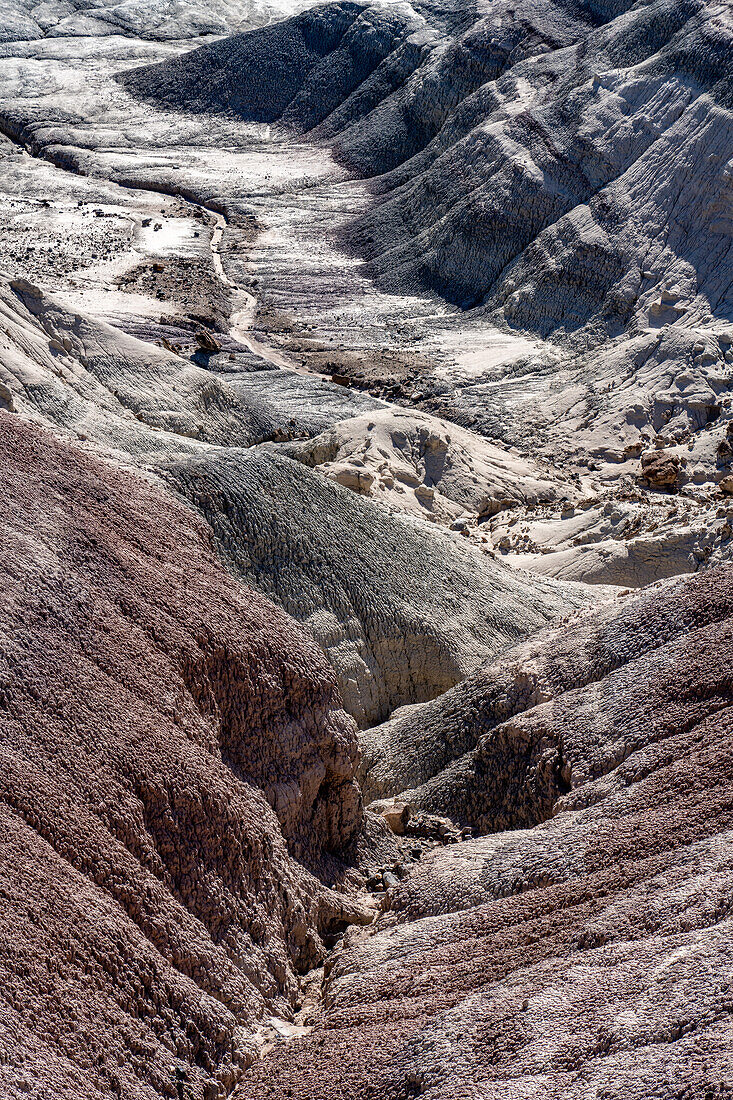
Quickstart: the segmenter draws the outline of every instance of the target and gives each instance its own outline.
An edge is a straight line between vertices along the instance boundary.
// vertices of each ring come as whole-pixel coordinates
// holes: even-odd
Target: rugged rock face
[[[361,800],[354,779],[356,729],[341,707],[333,676],[313,644],[286,615],[234,581],[214,559],[201,521],[138,477],[120,473],[5,411],[0,416],[0,452],[3,466],[0,685],[3,930],[0,949],[4,1004],[0,1029],[2,1091],[74,1097],[174,1095],[175,1070],[187,1072],[195,1096],[215,1096],[214,1082],[229,1085],[256,1051],[251,1030],[267,1012],[288,1016],[298,995],[295,974],[317,964],[324,952],[321,937],[355,908],[329,885],[341,883],[346,869],[338,857],[350,848],[361,826]]]
[[[374,936],[351,935],[329,971],[324,1008],[313,1034],[281,1049],[249,1073],[240,1095],[259,1100],[290,1096],[329,1096],[462,1098],[533,1094],[580,1097],[590,1088],[607,1097],[725,1095],[733,1080],[730,1056],[731,848],[733,580],[729,567],[699,578],[656,587],[618,610],[597,612],[517,653],[513,672],[492,670],[441,702],[447,741],[459,730],[480,729],[477,748],[443,772],[442,788],[462,817],[485,829],[512,829],[437,850],[403,883],[390,890],[390,911]],[[432,757],[430,706],[421,709]]]
[[[364,736],[362,767],[365,795],[397,795],[433,812],[448,812],[485,831],[531,825],[547,816],[559,795],[578,783],[597,777],[619,753],[627,756],[629,749],[621,747],[620,719],[613,709],[613,699],[636,697],[634,715],[646,715],[643,736],[649,738],[657,720],[664,725],[669,706],[657,689],[679,695],[679,705],[672,714],[693,713],[691,698],[686,699],[681,665],[675,681],[675,662],[713,645],[731,611],[731,569],[723,567],[696,578],[648,587],[641,596],[612,604],[590,615],[580,613],[568,624],[539,635],[431,704],[401,710],[387,723]],[[580,754],[600,751],[600,759],[573,759],[568,743],[569,732],[563,715],[569,699],[573,706],[583,704],[584,721],[599,723],[594,742],[584,746]],[[699,695],[702,708],[719,706],[719,693],[692,678],[689,691]],[[713,672],[725,699],[729,675],[726,665],[716,663]]]
[[[254,446],[288,425],[293,405],[310,399],[307,383],[280,387],[259,375],[216,374],[179,356],[66,309],[33,286],[16,280],[0,288],[0,306],[8,334],[0,348],[0,381],[6,378],[13,407],[104,448],[118,459],[153,471],[204,516],[216,535],[216,544],[229,566],[307,626],[335,669],[346,707],[362,726],[384,719],[396,705],[427,700],[452,686],[478,665],[566,608],[582,606],[604,595],[573,584],[532,578],[509,569],[460,537],[420,521],[390,515],[272,447]],[[352,400],[334,383],[322,383],[325,393],[309,414],[295,411],[301,425],[309,422],[312,431],[348,408],[370,405],[383,414],[383,405],[357,393]],[[473,494],[477,499],[491,488],[481,477]],[[523,493],[543,490],[528,482]]]

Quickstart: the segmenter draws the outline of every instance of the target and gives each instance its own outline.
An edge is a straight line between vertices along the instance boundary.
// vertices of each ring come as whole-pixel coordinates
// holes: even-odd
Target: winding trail
[[[231,280],[226,273],[221,259],[221,243],[228,223],[224,215],[188,199],[192,204],[206,211],[214,217],[216,223],[209,241],[214,269],[219,279],[230,291],[234,299],[240,299],[242,306],[231,313],[229,335],[256,355],[281,369],[329,382],[333,382],[329,376],[308,369],[291,357],[254,336],[251,331],[255,320],[258,304],[256,297]]]
[[[222,262],[221,243],[228,224],[224,214],[197,200],[192,195],[174,187],[166,187],[162,184],[155,188],[126,183],[111,179],[105,179],[106,185],[130,192],[139,192],[150,195],[163,195],[173,199],[178,199],[205,213],[215,221],[209,244],[215,273],[239,307],[231,311],[229,335],[253,353],[277,368],[337,385],[329,376],[309,369],[293,358],[267,342],[254,336],[251,331],[257,314],[258,302],[257,298],[228,277]],[[59,162],[52,150],[40,146],[20,127],[0,115],[0,132],[32,159],[43,161],[64,174],[86,176],[87,174]]]

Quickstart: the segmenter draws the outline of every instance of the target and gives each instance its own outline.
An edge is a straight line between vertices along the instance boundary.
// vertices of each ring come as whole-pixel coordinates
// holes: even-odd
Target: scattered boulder
[[[410,817],[409,808],[405,802],[393,801],[391,802],[374,802],[369,808],[371,812],[380,814],[392,832],[400,836],[404,835],[406,827]]]
[[[213,337],[212,334],[204,330],[200,330],[195,333],[195,339],[200,349],[207,353],[214,354],[221,351],[221,343]]]

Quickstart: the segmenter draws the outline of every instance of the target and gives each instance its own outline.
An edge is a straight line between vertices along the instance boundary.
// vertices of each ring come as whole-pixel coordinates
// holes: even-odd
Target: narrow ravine
[[[329,376],[311,370],[265,341],[254,336],[252,330],[257,316],[258,302],[256,297],[229,278],[222,263],[221,244],[228,224],[225,215],[188,199],[194,205],[215,217],[215,225],[210,241],[211,253],[215,271],[222,282],[230,291],[233,298],[242,300],[241,308],[233,308],[230,318],[229,336],[246,347],[254,354],[281,369],[331,382]]]

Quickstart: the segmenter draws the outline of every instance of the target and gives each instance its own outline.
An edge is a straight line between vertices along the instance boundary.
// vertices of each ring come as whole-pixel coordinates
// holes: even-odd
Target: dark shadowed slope
[[[341,3],[318,6],[290,20],[220,41],[169,62],[123,75],[123,83],[134,92],[177,109],[230,112],[249,121],[290,124],[300,130],[311,130],[371,78],[378,81],[378,91],[369,105],[374,106],[406,78],[421,58],[421,41],[408,42],[412,33],[429,33],[423,21],[406,6],[383,7],[345,0]]]
[[[361,826],[361,802],[352,776],[357,745],[353,723],[342,711],[333,676],[316,649],[285,614],[234,581],[214,559],[203,526],[192,514],[137,477],[122,474],[11,415],[0,412],[0,450],[3,472],[0,620],[0,803],[2,847],[0,1078],[19,1090],[23,1079],[57,1098],[171,1095],[174,1069],[186,1069],[197,1097],[216,1095],[212,1082],[231,1083],[255,1051],[250,1030],[266,1013],[289,1015],[297,995],[295,972],[316,964],[324,952],[320,936],[344,916],[344,900],[305,869],[307,864],[329,884],[344,874],[338,856]]]
[[[314,1031],[251,1069],[238,1095],[249,1100],[281,1097],[398,1100],[504,1100],[507,1096],[620,1100],[723,1097],[733,1090],[733,998],[730,981],[733,950],[733,572],[727,566],[682,583],[657,587],[617,612],[593,612],[584,623],[517,653],[513,674],[508,665],[473,681],[471,693],[454,692],[441,701],[444,737],[484,724],[478,749],[441,775],[441,804],[484,829],[528,825],[436,850],[391,895],[391,909],[374,934],[353,933],[332,966],[326,983],[325,1006]],[[431,707],[422,707],[428,733],[434,728]],[[491,728],[507,712],[523,712]]]

